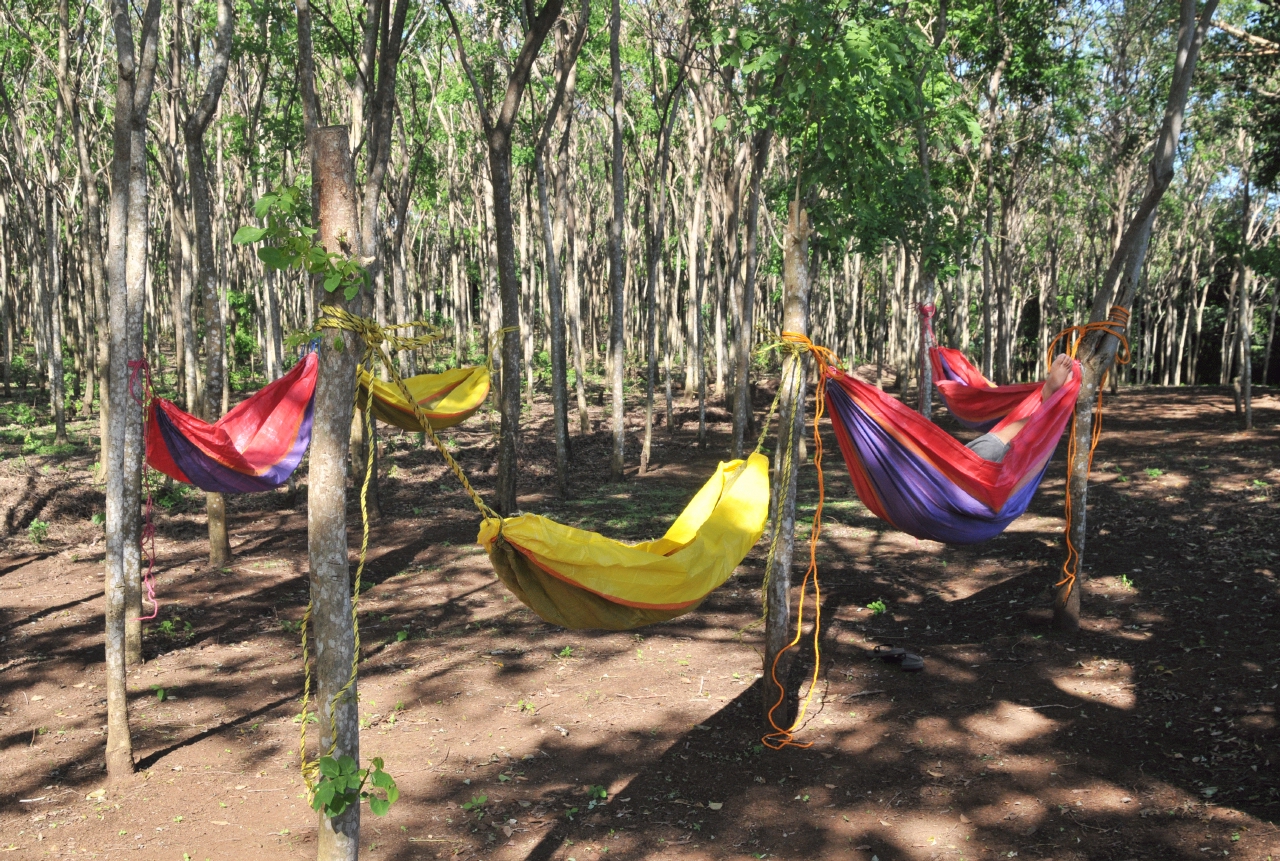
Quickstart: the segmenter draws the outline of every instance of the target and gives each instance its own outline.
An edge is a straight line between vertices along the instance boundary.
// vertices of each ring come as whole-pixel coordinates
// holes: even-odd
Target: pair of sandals
[[[921,656],[899,647],[882,644],[874,647],[872,655],[887,663],[899,664],[902,671],[907,672],[919,672],[924,670],[924,662]]]

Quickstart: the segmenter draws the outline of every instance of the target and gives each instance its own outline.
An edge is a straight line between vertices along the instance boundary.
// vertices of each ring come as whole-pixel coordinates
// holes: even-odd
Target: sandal
[[[924,670],[924,662],[922,657],[916,654],[907,652],[902,656],[900,669],[905,672],[919,672]]]
[[[901,663],[909,653],[903,648],[885,644],[881,644],[874,647],[872,654],[881,660],[890,663]]]

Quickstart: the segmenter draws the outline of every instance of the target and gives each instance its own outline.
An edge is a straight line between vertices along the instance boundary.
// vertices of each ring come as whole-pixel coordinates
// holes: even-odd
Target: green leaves
[[[262,240],[268,233],[268,228],[264,227],[255,227],[251,225],[242,225],[236,232],[233,238],[233,244],[241,245],[255,243]]]
[[[332,818],[340,815],[352,805],[363,799],[369,802],[371,812],[378,816],[384,816],[401,795],[393,778],[383,770],[384,763],[381,758],[372,758],[369,769],[360,769],[357,762],[350,756],[344,755],[335,759],[329,756],[321,757],[318,764],[320,776],[312,795],[311,807]],[[366,784],[372,785],[372,790],[364,790]]]
[[[327,292],[332,293],[341,288],[345,299],[351,301],[369,282],[368,274],[359,262],[342,254],[329,252],[314,239],[318,231],[309,225],[310,214],[303,189],[296,185],[286,185],[256,200],[253,207],[255,217],[266,220],[266,226],[243,225],[234,234],[233,243],[240,245],[266,243],[257,250],[257,255],[264,265],[273,270],[295,270],[320,278]]]

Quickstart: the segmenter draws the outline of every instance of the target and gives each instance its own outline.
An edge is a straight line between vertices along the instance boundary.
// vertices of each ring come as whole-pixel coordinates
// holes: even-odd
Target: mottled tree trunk
[[[561,45],[558,56],[559,71],[555,93],[534,152],[534,163],[537,187],[538,207],[544,250],[550,336],[551,382],[558,496],[568,496],[568,472],[569,450],[567,408],[567,352],[563,289],[550,207],[545,155],[556,119],[560,116],[566,90],[573,75],[577,57],[587,33],[590,0],[583,0],[576,33],[573,41]],[[564,111],[566,125],[571,125],[571,111]]]
[[[308,550],[321,751],[325,751],[337,740],[333,756],[348,755],[359,761],[359,734],[356,684],[340,696],[336,696],[351,677],[355,647],[346,522],[346,457],[354,404],[356,371],[362,345],[355,333],[328,328],[321,331],[308,481]],[[328,251],[348,254],[344,239],[359,236],[356,209],[356,187],[346,126],[318,128],[313,137],[314,180],[318,191],[319,241]],[[320,815],[318,858],[322,861],[353,861],[358,855],[360,807],[357,803],[336,818]],[[341,292],[317,294],[321,307],[343,305]],[[336,739],[330,733],[331,721],[336,720]]]
[[[520,396],[519,280],[516,271],[514,232],[511,208],[511,138],[521,99],[529,81],[534,61],[562,8],[563,0],[546,0],[541,11],[528,24],[525,40],[509,74],[502,101],[496,114],[491,114],[484,91],[470,66],[463,37],[448,2],[443,5],[455,36],[459,60],[472,87],[487,143],[489,171],[492,186],[494,240],[503,329],[507,329],[502,343],[500,401],[501,414],[497,492],[498,510],[505,515],[516,511]]]
[[[136,57],[130,8],[123,0],[113,0],[110,8],[116,45],[117,81],[114,125],[108,261],[110,334],[108,386],[111,392],[104,444],[106,480],[106,568],[105,579],[107,723],[106,765],[109,778],[116,782],[133,773],[132,748],[128,725],[126,663],[141,658],[139,561],[142,417],[141,407],[128,393],[131,362],[142,358],[142,306],[146,256],[146,192],[145,130],[154,77],[160,0],[150,0],[142,17],[141,62]]]
[[[803,437],[808,355],[801,353],[788,353],[784,359],[780,384],[782,388],[779,409],[779,440],[774,463],[773,520],[775,530],[770,561],[771,575],[767,584],[763,700],[765,724],[769,723],[769,710],[786,691],[773,683],[774,665],[777,660],[776,676],[784,686],[790,661],[785,656],[778,658],[789,640],[791,625],[789,605],[796,511],[796,495],[801,443]],[[810,229],[807,213],[797,201],[790,204],[788,224],[784,240],[783,330],[803,335],[808,333],[810,285],[808,266],[808,241]],[[784,475],[783,466],[788,458],[793,467]]]
[[[758,265],[759,216],[762,178],[767,165],[769,148],[772,136],[768,128],[756,133],[753,138],[753,160],[746,220],[746,270],[744,278],[735,366],[732,457],[741,458],[744,452],[744,438],[751,424],[751,404],[749,378],[751,350],[753,339],[755,293]]]

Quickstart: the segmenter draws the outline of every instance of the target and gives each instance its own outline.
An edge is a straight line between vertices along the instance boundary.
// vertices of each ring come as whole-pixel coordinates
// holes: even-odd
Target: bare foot
[[[1042,401],[1046,401],[1070,379],[1074,362],[1067,354],[1060,354],[1054,360],[1042,391]]]

